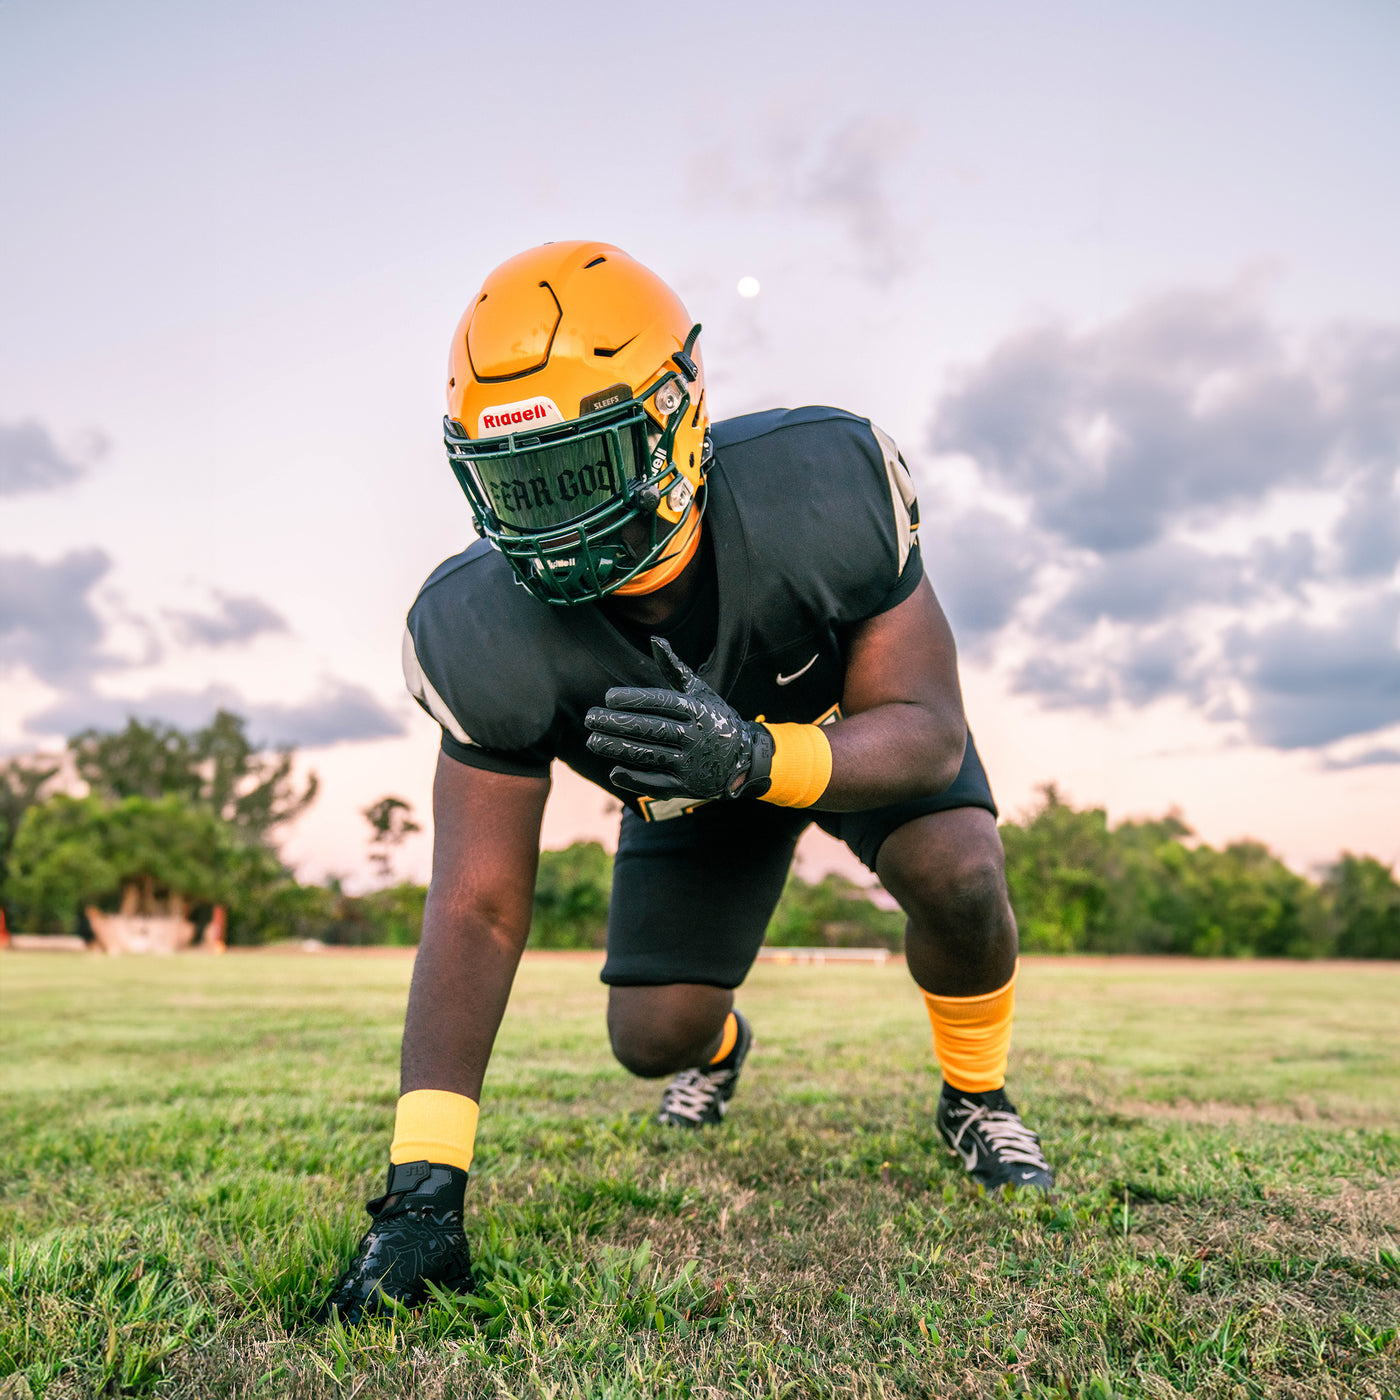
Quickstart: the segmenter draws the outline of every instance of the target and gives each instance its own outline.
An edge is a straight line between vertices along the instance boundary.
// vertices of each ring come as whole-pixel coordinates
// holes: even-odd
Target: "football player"
[[[666,284],[613,245],[565,241],[526,251],[490,273],[453,335],[447,382],[446,452],[482,538],[429,576],[409,614],[402,659],[408,688],[443,730],[435,784],[433,871],[407,1013],[401,1083],[386,1191],[367,1205],[373,1223],[325,1306],[351,1322],[388,1299],[419,1303],[429,1281],[469,1290],[472,1274],[461,1220],[483,1077],[528,931],[550,765],[557,758],[623,802],[602,979],[609,987],[608,1028],[615,1057],[636,1076],[667,1078],[658,1119],[680,1130],[721,1123],[753,1038],[733,998],[756,956],[801,833],[812,821],[850,846],[906,912],[906,962],[926,1001],[943,1082],[936,1127],[980,1185],[1050,1188],[1053,1178],[1039,1144],[1003,1091],[1018,953],[991,790],[964,720],[953,637],[921,564],[914,485],[893,441],[867,420],[832,408],[780,409],[710,424],[698,327]]]

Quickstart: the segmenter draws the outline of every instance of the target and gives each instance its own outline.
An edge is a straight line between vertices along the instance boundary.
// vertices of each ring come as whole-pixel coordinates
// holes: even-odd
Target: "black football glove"
[[[771,785],[770,772],[775,743],[765,726],[744,719],[679,659],[664,638],[652,637],[653,660],[672,689],[613,687],[605,695],[605,706],[590,708],[585,717],[590,751],[617,764],[609,776],[619,789],[659,798],[722,799],[763,795]]]

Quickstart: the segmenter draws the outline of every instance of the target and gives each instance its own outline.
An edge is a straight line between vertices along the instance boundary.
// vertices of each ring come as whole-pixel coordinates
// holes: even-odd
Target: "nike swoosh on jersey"
[[[819,654],[814,654],[812,658],[800,669],[787,676],[780,674],[776,677],[776,683],[781,686],[789,684],[804,675],[816,663]]]

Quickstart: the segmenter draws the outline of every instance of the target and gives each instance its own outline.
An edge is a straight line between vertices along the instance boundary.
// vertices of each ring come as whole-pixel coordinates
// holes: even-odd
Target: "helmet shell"
[[[690,339],[693,323],[679,298],[659,277],[614,245],[593,241],[548,243],[513,256],[490,273],[457,325],[448,358],[447,411],[471,439],[492,435],[493,410],[542,399],[550,402],[564,421],[577,418],[607,390],[623,384],[638,399],[665,373],[677,369],[673,358]],[[674,436],[671,461],[692,489],[668,494],[656,509],[658,517],[675,524],[691,509],[703,477],[703,445],[707,426],[703,363],[696,346],[689,352],[699,374],[688,386],[690,405]],[[660,429],[667,418],[648,398],[645,409]]]

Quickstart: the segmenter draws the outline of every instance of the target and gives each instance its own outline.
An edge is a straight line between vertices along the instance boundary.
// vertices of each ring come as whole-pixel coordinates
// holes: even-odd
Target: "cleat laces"
[[[737,1022],[735,1043],[722,1062],[679,1071],[664,1088],[656,1121],[665,1126],[687,1129],[697,1129],[722,1122],[737,1085],[741,1070],[752,1043],[752,1028],[740,1012],[732,1011]]]
[[[976,1105],[966,1116],[951,1141],[951,1145],[962,1155],[962,1139],[969,1129],[977,1125],[982,1136],[1004,1162],[1021,1164],[1049,1172],[1049,1165],[1040,1148],[1038,1137],[1023,1123],[1018,1114],[1012,1111],[990,1109],[985,1105]]]
[[[727,1109],[727,1101],[721,1092],[735,1076],[731,1070],[708,1072],[698,1069],[690,1069],[677,1074],[670,1082],[663,1093],[659,1113],[660,1119],[680,1118],[699,1126],[708,1115],[715,1113],[722,1117]]]

